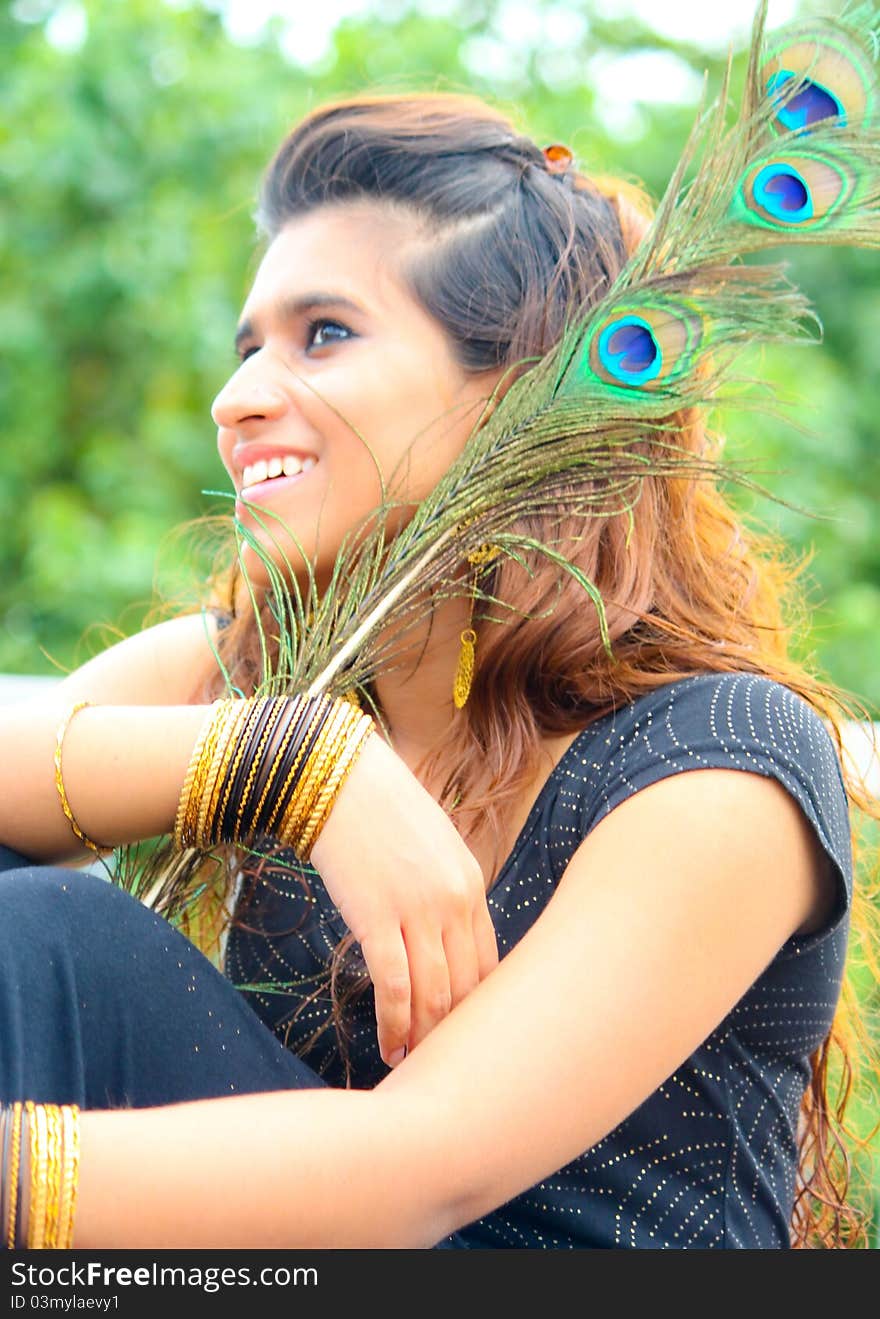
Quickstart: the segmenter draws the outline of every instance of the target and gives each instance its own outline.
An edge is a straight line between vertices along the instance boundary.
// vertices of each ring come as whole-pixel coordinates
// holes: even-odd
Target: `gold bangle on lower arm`
[[[77,1105],[62,1105],[61,1112],[64,1136],[63,1149],[63,1172],[58,1220],[57,1241],[58,1248],[67,1249],[72,1248],[74,1217],[79,1166],[79,1109]]]
[[[25,1105],[29,1123],[30,1161],[30,1189],[27,1242],[28,1249],[42,1249],[44,1245],[45,1223],[45,1209],[48,1185],[46,1116],[43,1105],[27,1101]]]
[[[316,836],[319,817],[322,810],[329,810],[327,787],[336,777],[340,763],[346,756],[357,728],[363,718],[344,698],[336,702],[334,725],[328,731],[327,736],[315,761],[309,768],[301,806],[294,819],[289,820],[289,829],[295,851],[300,860],[306,860]]]
[[[62,1181],[63,1128],[60,1111],[56,1105],[46,1103],[44,1107],[46,1126],[47,1156],[47,1176],[44,1227],[44,1248],[53,1249],[57,1246],[58,1213]]]
[[[12,1155],[8,1172],[9,1202],[5,1227],[5,1239],[9,1249],[69,1249],[72,1245],[79,1165],[80,1136],[79,1131],[79,1108],[75,1105],[60,1105],[26,1102],[12,1105],[9,1111],[12,1121]],[[29,1156],[27,1163],[20,1157],[26,1150]],[[26,1116],[26,1135],[22,1116]],[[27,1204],[24,1199],[26,1188],[28,1193]]]
[[[95,842],[82,831],[75,818],[69,803],[64,785],[62,769],[62,751],[64,739],[69,725],[76,714],[83,709],[89,707],[92,703],[86,700],[81,700],[72,705],[66,713],[57,731],[54,758],[56,787],[63,811],[76,837],[88,848],[97,854],[114,850],[111,846]]]
[[[16,1232],[18,1208],[19,1174],[21,1155],[21,1144],[23,1105],[19,1102],[14,1102],[10,1120],[12,1121],[9,1178],[9,1214],[8,1221],[5,1225],[7,1249],[12,1250],[16,1249]]]

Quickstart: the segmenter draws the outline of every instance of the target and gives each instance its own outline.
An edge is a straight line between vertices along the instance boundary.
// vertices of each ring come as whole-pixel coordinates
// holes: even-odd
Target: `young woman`
[[[249,697],[259,681],[258,619],[271,590],[267,559],[326,589],[343,538],[378,505],[384,481],[407,507],[425,500],[502,394],[510,365],[546,352],[561,334],[568,308],[600,299],[645,231],[644,213],[623,187],[578,176],[563,152],[543,152],[496,112],[473,99],[443,95],[356,99],[315,111],[282,144],[266,175],[259,218],[268,241],[237,335],[240,364],[213,404],[219,446],[253,547],[212,614],[175,618],[113,647],[65,679],[49,700],[3,713],[2,833],[0,1098],[79,1106],[81,1141],[74,1246],[782,1247],[806,1241],[813,1222],[839,1242],[852,1218],[835,1164],[827,1073],[854,897],[851,828],[831,688],[790,659],[782,598],[795,579],[771,546],[743,528],[716,487],[675,477],[646,477],[633,520],[533,514],[536,531],[567,536],[571,557],[602,591],[616,663],[610,663],[582,588],[545,559],[492,564],[491,593],[517,611],[515,622],[471,615],[468,597],[438,599],[400,662],[371,684],[388,735],[375,726],[342,786],[305,867],[269,848],[265,866],[245,870],[222,973],[176,929],[118,887],[59,865],[80,852],[59,801],[53,757],[63,719],[66,802],[81,834],[111,846],[170,832],[208,707],[231,683]],[[464,628],[477,630],[476,672],[464,705],[452,700]],[[695,454],[709,443],[695,421],[684,432]]]

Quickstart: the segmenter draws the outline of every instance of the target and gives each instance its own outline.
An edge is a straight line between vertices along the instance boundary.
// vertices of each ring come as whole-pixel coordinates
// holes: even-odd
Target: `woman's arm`
[[[95,842],[112,846],[156,836],[172,829],[182,784],[196,738],[209,709],[205,706],[177,706],[163,707],[100,705],[79,711],[65,735],[63,749],[64,782],[68,801],[82,831]],[[68,707],[54,700],[16,707],[4,713],[1,724],[5,755],[0,777],[0,841],[36,861],[61,862],[94,855],[80,846],[62,809],[55,782],[54,755],[57,729]]]
[[[205,707],[190,705],[195,691],[216,665],[209,639],[217,634],[212,616],[188,615],[159,624],[110,647],[53,687],[47,697],[0,709],[0,743],[5,751],[0,764],[0,841],[36,860],[57,861],[91,855],[79,845],[62,811],[55,784],[54,756],[57,728],[72,703],[85,699],[113,710],[82,710],[73,720],[64,741],[64,776],[73,811],[87,835],[101,842],[116,843],[150,837],[169,828],[192,747],[206,712]],[[117,708],[158,706],[179,707],[162,711]]]
[[[825,856],[796,803],[776,781],[741,770],[685,772],[652,785],[615,808],[580,844],[545,912],[493,972],[374,1091],[297,1091],[218,1099],[151,1109],[84,1113],[76,1247],[428,1246],[535,1184],[608,1134],[693,1052],[744,994],[791,934],[829,909]]]

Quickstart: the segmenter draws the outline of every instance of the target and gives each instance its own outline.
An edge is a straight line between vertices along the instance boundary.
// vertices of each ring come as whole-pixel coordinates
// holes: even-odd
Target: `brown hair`
[[[793,638],[807,622],[797,587],[808,561],[792,563],[779,539],[747,529],[713,484],[668,476],[644,478],[631,529],[624,515],[598,518],[534,518],[535,538],[555,541],[600,589],[616,662],[610,662],[579,585],[542,557],[498,561],[483,588],[522,616],[500,624],[477,612],[478,660],[471,698],[419,769],[446,786],[441,798],[467,841],[481,825],[498,838],[506,808],[537,768],[541,737],[575,731],[644,693],[697,672],[747,671],[772,677],[803,697],[826,719],[843,762],[841,718],[871,718],[864,706],[802,666],[788,653]],[[368,198],[407,208],[434,236],[404,272],[415,295],[446,329],[464,367],[477,371],[543,353],[558,339],[572,303],[585,306],[603,295],[646,230],[651,212],[641,192],[618,181],[549,170],[543,152],[498,112],[471,96],[429,94],[351,99],[315,110],[287,136],[268,168],[259,201],[258,223],[270,240],[288,219],[326,204]],[[798,1191],[792,1228],[795,1245],[858,1245],[865,1239],[863,1217],[847,1200],[850,1172],[843,1120],[856,1053],[870,1048],[850,988],[845,988],[831,1034],[815,1055],[802,1110]],[[260,680],[259,644],[253,618],[241,615],[223,635],[222,654],[234,682],[247,692]],[[353,958],[350,935],[334,952],[331,970],[334,1027],[345,1056],[345,1006],[366,987],[363,963]],[[702,455],[720,452],[722,440],[709,436],[696,417],[677,417],[677,442]],[[870,896],[865,884],[855,894],[851,927],[869,954],[876,945],[870,927]],[[880,819],[880,809],[856,774],[844,768],[848,798],[865,813]],[[835,1067],[843,1079],[836,1099],[831,1077]]]

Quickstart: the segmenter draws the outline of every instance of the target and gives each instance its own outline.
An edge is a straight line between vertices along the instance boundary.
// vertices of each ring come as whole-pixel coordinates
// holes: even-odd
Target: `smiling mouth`
[[[310,455],[302,460],[294,455],[289,454],[282,457],[276,457],[269,460],[261,460],[244,468],[240,494],[245,496],[251,493],[255,488],[265,486],[275,479],[297,477],[306,473],[316,465],[317,459]]]

